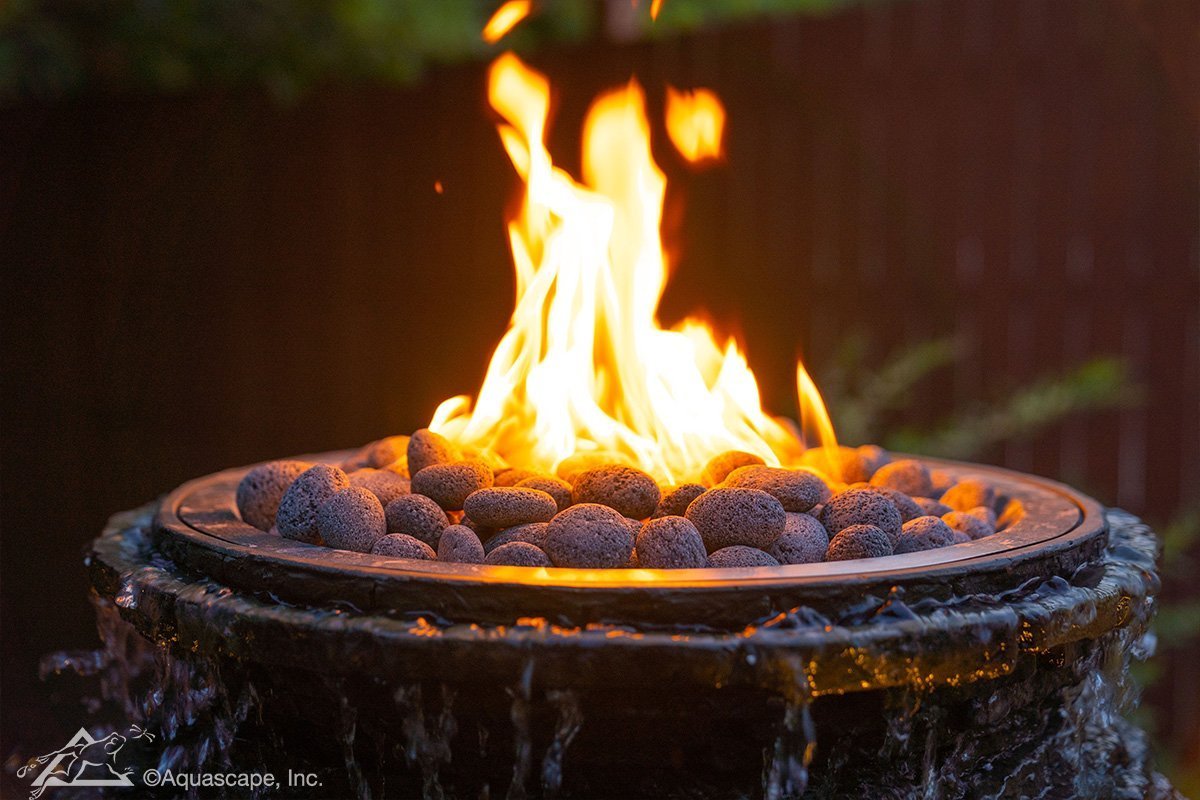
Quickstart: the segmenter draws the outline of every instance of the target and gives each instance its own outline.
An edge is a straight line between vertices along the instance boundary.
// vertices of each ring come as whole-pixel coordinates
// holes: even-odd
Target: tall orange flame
[[[756,453],[770,464],[794,464],[805,446],[792,426],[763,412],[755,378],[734,340],[720,345],[705,324],[688,320],[672,331],[660,328],[655,317],[668,275],[659,232],[666,179],[651,157],[649,128],[642,91],[636,82],[598,97],[589,111],[584,126],[582,184],[554,165],[544,141],[550,106],[548,81],[509,53],[496,59],[489,73],[488,100],[504,121],[497,126],[503,146],[524,183],[523,203],[508,228],[516,274],[516,305],[509,328],[495,349],[474,409],[465,395],[441,403],[429,427],[466,446],[494,453],[515,466],[552,470],[570,455],[597,452],[638,465],[664,482],[695,478],[712,456],[731,449]],[[801,387],[801,404],[826,422],[817,427],[823,445],[831,443],[832,429],[812,381]]]

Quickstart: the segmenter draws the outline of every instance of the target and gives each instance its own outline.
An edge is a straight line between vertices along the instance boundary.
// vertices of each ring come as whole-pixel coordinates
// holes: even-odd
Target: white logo
[[[47,766],[32,780],[30,800],[35,800],[48,788],[54,786],[133,786],[129,776],[133,771],[133,767],[118,773],[116,761],[117,754],[130,738],[153,741],[154,735],[134,725],[123,735],[114,731],[104,738],[95,739],[82,727],[64,747],[38,757],[17,771],[18,778],[23,778],[43,763]]]

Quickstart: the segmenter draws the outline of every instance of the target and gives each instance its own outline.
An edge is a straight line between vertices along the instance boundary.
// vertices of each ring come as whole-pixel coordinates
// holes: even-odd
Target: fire
[[[551,100],[548,81],[509,52],[495,60],[489,73],[488,100],[503,121],[497,126],[502,144],[525,185],[521,206],[508,228],[516,275],[516,305],[509,327],[494,352],[474,408],[466,395],[452,398],[440,404],[429,427],[467,447],[496,454],[514,466],[551,471],[571,455],[593,453],[635,464],[666,483],[695,478],[713,455],[730,450],[753,452],[770,464],[794,464],[804,449],[803,437],[788,423],[764,413],[755,377],[733,339],[721,344],[706,325],[690,320],[669,331],[658,326],[655,314],[667,280],[667,266],[659,232],[666,179],[651,156],[649,127],[642,90],[635,81],[600,96],[591,107],[584,125],[582,184],[554,165],[544,141]],[[800,367],[802,418],[812,417],[822,445],[832,444],[832,430],[819,395]]]
[[[532,9],[531,0],[507,0],[491,16],[483,29],[482,36],[485,42],[491,44],[500,40],[518,24],[529,15]]]
[[[722,155],[722,142],[725,119],[725,109],[719,98],[712,92],[706,89],[697,89],[690,92],[677,90],[667,86],[666,127],[669,137],[677,150],[688,161],[694,164],[720,159]]]

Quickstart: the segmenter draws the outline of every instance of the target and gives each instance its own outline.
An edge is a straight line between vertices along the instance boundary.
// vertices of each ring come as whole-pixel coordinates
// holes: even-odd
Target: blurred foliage
[[[405,82],[415,79],[428,64],[483,56],[504,47],[529,48],[544,42],[574,42],[604,28],[605,16],[619,10],[621,37],[661,36],[756,15],[802,11],[817,12],[848,4],[852,0],[666,0],[657,22],[650,21],[648,0],[635,7],[592,0],[546,0],[498,46],[485,45],[479,33],[500,0],[341,0],[321,3],[274,0],[9,0],[0,3],[0,100],[50,99],[87,91],[122,93],[168,93],[194,89],[241,87],[261,88],[285,100],[318,83]]]
[[[964,459],[978,458],[988,449],[1012,440],[1025,439],[1076,414],[1115,408],[1140,402],[1141,390],[1129,382],[1123,362],[1110,358],[1094,359],[1055,377],[1047,377],[988,401],[974,404],[924,428],[905,423],[916,417],[917,390],[926,382],[942,380],[944,386],[950,382],[945,373],[967,357],[953,339],[940,339],[911,345],[874,362],[864,337],[851,335],[839,351],[831,367],[822,373],[818,385],[833,416],[839,439],[851,444],[877,442],[895,451]],[[1159,656],[1182,651],[1200,642],[1200,600],[1193,591],[1175,592],[1174,587],[1192,587],[1200,567],[1200,508],[1189,508],[1154,526],[1162,541],[1161,575],[1164,586],[1154,624]],[[1200,797],[1200,766],[1166,745],[1153,706],[1142,705],[1133,717],[1146,730],[1160,734],[1155,751],[1159,767],[1185,796]],[[1162,677],[1162,657],[1134,664],[1134,677],[1142,687],[1153,687]]]

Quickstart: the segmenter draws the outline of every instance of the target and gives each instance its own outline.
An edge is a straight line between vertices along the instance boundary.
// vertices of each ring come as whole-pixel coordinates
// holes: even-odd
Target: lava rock
[[[704,486],[694,483],[689,483],[666,487],[662,492],[660,500],[651,518],[659,518],[669,516],[684,516],[687,508],[690,503],[706,491]]]
[[[979,539],[994,533],[995,527],[978,517],[967,512],[951,511],[942,516],[941,520],[952,529],[964,533],[972,540]]]
[[[563,511],[572,504],[572,485],[554,476],[537,474],[523,479],[515,485],[518,488],[533,489],[547,493],[555,500],[557,511]]]
[[[953,544],[960,544],[972,541],[972,538],[967,534],[960,530],[952,529],[954,539]]]
[[[899,538],[903,522],[900,512],[888,498],[879,492],[868,489],[849,489],[836,495],[826,502],[822,511],[821,520],[832,537],[836,538],[836,534],[853,525],[873,525],[883,531],[893,543]]]
[[[549,521],[558,511],[554,498],[545,492],[534,489],[511,487],[492,487],[473,492],[463,502],[463,511],[475,522],[486,527],[506,528],[525,523]]]
[[[574,484],[579,473],[607,465],[620,465],[633,466],[628,457],[621,453],[610,451],[597,451],[576,453],[563,460],[555,469],[556,475],[569,483]]]
[[[880,557],[893,554],[893,549],[890,538],[885,531],[874,525],[866,524],[854,524],[843,529],[831,539],[824,557],[824,561],[841,561]]]
[[[786,511],[775,497],[761,490],[741,488],[714,488],[701,495],[688,506],[685,515],[699,531],[709,552],[735,545],[743,545],[761,549],[770,545],[786,527]]]
[[[535,545],[540,549],[545,550],[548,527],[548,522],[535,522],[514,526],[500,531],[486,540],[484,547],[485,553],[489,553],[496,548],[512,542],[523,542]]]
[[[534,545],[524,542],[513,542],[499,546],[486,556],[484,563],[490,565],[524,566],[529,567],[548,567],[552,566],[551,560],[546,553]]]
[[[760,456],[751,453],[740,451],[727,451],[716,456],[710,460],[704,468],[701,475],[701,482],[707,487],[714,487],[722,483],[730,473],[741,467],[766,464]]]
[[[436,560],[436,553],[427,543],[406,534],[393,533],[385,535],[376,541],[371,551],[372,554],[398,558],[425,560]]]
[[[407,462],[410,474],[414,476],[422,470],[431,465],[453,463],[461,458],[461,452],[456,445],[444,437],[425,428],[414,431],[408,442],[406,450]]]
[[[607,465],[579,472],[573,482],[572,499],[575,504],[594,503],[609,506],[624,516],[640,520],[649,517],[654,511],[660,501],[660,489],[651,476],[636,468],[623,465]]]
[[[931,516],[922,516],[905,524],[894,551],[898,554],[908,553],[934,549],[954,544],[954,532],[942,519]]]
[[[625,517],[609,506],[592,503],[576,504],[556,515],[547,526],[546,553],[555,566],[583,568],[619,568],[627,563],[635,541]]]
[[[236,489],[236,504],[242,519],[254,527],[267,532],[274,525],[280,503],[289,486],[313,464],[292,460],[278,460],[256,465],[243,476]]]
[[[896,506],[901,515],[902,522],[907,522],[920,516],[927,515],[922,508],[914,499],[904,492],[889,488],[875,485],[867,484],[861,488],[880,493]]]
[[[317,520],[318,533],[325,545],[336,549],[367,553],[371,551],[376,541],[386,534],[386,524],[384,510],[377,496],[367,488],[351,486],[333,495],[318,509]]]
[[[715,568],[740,568],[780,566],[780,562],[763,550],[742,545],[732,545],[713,552],[708,558],[709,566]]]
[[[317,464],[300,474],[291,484],[281,499],[274,524],[282,537],[314,544],[320,541],[317,525],[317,513],[320,507],[336,493],[350,487],[348,476],[340,468],[327,464]]]
[[[415,538],[433,547],[437,547],[442,531],[451,524],[445,512],[430,498],[417,494],[403,495],[385,506],[385,515],[388,534],[404,534]]]
[[[945,470],[937,469],[931,469],[930,475],[933,491],[929,497],[938,498],[954,485],[955,481],[953,477]]]
[[[362,462],[363,466],[377,469],[388,467],[402,460],[407,461],[407,449],[411,437],[403,435],[394,435],[372,442],[364,446],[356,455]]]
[[[638,566],[653,569],[673,569],[702,568],[707,565],[707,552],[701,535],[692,523],[682,516],[665,516],[648,521],[637,534],[635,548]]]
[[[479,564],[484,562],[486,554],[482,543],[473,530],[461,525],[450,525],[442,531],[437,548],[437,560],[445,562]]]
[[[953,510],[948,506],[935,499],[924,497],[912,498],[916,504],[921,510],[923,515],[940,517]]]
[[[801,457],[801,464],[814,469],[829,479],[846,483],[867,482],[877,470],[888,462],[889,457],[885,450],[871,445],[856,448],[846,447],[839,447],[835,450],[828,448],[812,448],[805,451]]]
[[[492,486],[493,478],[491,471],[483,462],[476,460],[469,460],[450,464],[435,464],[424,468],[413,475],[411,488],[414,493],[421,494],[431,498],[446,511],[454,511],[463,510],[466,498],[473,493]]]
[[[994,489],[978,480],[972,479],[962,479],[940,496],[940,501],[954,510],[959,511],[968,511],[979,506],[993,507],[995,499]]]
[[[994,532],[997,527],[997,517],[995,513],[991,508],[984,506],[978,506],[963,513],[965,513],[975,517],[990,527]]]
[[[822,479],[813,472],[801,469],[786,469],[755,465],[738,468],[729,473],[722,485],[723,487],[759,489],[775,496],[787,512],[805,512],[824,500],[830,494],[828,488]]]
[[[788,513],[784,531],[766,548],[766,552],[782,564],[818,563],[824,559],[830,540],[827,532],[824,527],[816,518],[804,513]]]
[[[929,496],[934,492],[928,468],[915,459],[902,459],[881,466],[869,480],[872,485],[895,490],[911,496]]]
[[[533,470],[517,468],[509,468],[495,472],[494,486],[499,487],[508,487],[515,486],[525,479],[540,476],[543,474]]]
[[[399,497],[410,493],[410,481],[393,471],[386,469],[363,468],[355,471],[348,475],[351,486],[365,488],[374,493],[384,507],[388,504]]]

